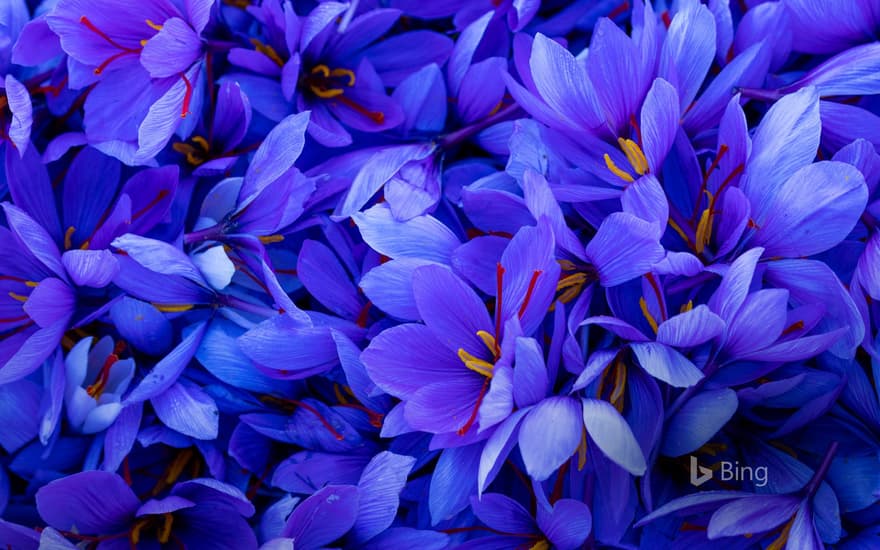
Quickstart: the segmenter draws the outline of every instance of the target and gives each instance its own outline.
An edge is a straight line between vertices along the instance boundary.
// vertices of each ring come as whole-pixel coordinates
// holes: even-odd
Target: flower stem
[[[812,497],[818,489],[830,466],[837,452],[839,444],[837,441],[832,441],[822,461],[808,484],[805,488],[805,491],[807,498]]]
[[[512,104],[502,109],[493,115],[489,116],[482,120],[453,132],[446,135],[439,139],[438,146],[443,149],[448,149],[461,143],[472,136],[489,127],[497,123],[505,121],[514,117],[520,113],[520,107],[516,104]]]

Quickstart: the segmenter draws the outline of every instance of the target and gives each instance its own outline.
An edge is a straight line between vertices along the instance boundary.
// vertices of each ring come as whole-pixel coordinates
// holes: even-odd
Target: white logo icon
[[[690,459],[690,482],[693,486],[698,487],[713,478],[713,471],[710,469],[699,465],[697,458],[691,454]]]

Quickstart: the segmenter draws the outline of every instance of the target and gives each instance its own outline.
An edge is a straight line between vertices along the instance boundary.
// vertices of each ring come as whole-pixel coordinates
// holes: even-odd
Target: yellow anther
[[[578,446],[578,470],[582,471],[586,463],[587,455],[587,436],[586,431],[584,426],[581,426],[581,440]]]
[[[67,228],[64,237],[64,249],[67,250],[72,247],[72,236],[76,230],[76,228],[72,226]]]
[[[497,360],[496,352],[497,348],[497,342],[495,337],[491,334],[486,331],[481,330],[476,333],[478,337],[482,340],[484,344],[489,350]]]
[[[147,45],[148,41],[148,39],[141,39],[139,43],[140,43],[141,47],[145,47]]]
[[[257,39],[252,37],[250,40],[255,49],[266,56],[280,67],[285,65],[284,61],[273,47],[264,43]]]
[[[284,236],[279,234],[275,234],[271,235],[267,235],[258,237],[261,242],[265,244],[268,244],[280,242],[284,240]]]
[[[192,448],[187,448],[176,456],[170,465],[164,481],[169,485],[175,483],[194,454]]]
[[[710,241],[711,237],[713,216],[711,210],[707,208],[702,213],[697,227],[695,239],[695,249],[698,254],[701,254]]]
[[[31,288],[36,288],[39,284],[38,282],[32,281],[25,281],[25,285]]]
[[[173,143],[172,145],[173,150],[184,155],[188,163],[194,166],[198,166],[204,163],[206,161],[200,155],[196,148],[189,144],[181,142]]]
[[[493,375],[494,365],[485,360],[475,357],[462,348],[460,348],[457,353],[459,358],[465,365],[469,369],[490,379]]]
[[[626,182],[630,183],[634,181],[634,178],[628,173],[624,171],[618,167],[607,153],[604,156],[605,163],[607,168],[614,174]]]
[[[347,398],[344,396],[340,390],[339,384],[334,384],[333,387],[334,393],[336,397],[340,404],[347,404],[348,402]]]
[[[574,286],[582,285],[586,281],[587,277],[585,273],[575,273],[561,279],[558,283],[556,289],[558,291]]]
[[[530,547],[529,550],[549,550],[550,546],[546,539],[541,540]]]
[[[311,74],[316,74],[321,73],[327,79],[330,75],[330,69],[327,65],[323,64],[315,65],[311,70]]]
[[[627,371],[626,364],[619,360],[616,364],[613,390],[609,398],[609,400],[619,412],[622,412],[624,404],[623,398],[627,379]]]
[[[668,221],[669,226],[684,240],[686,244],[690,245],[691,243],[689,238],[684,232],[682,228],[671,218],[669,218]]]
[[[557,298],[558,301],[564,304],[568,303],[578,296],[582,290],[587,280],[587,275],[584,273],[575,273],[560,279],[556,288],[557,292],[561,291],[561,293]],[[555,309],[555,303],[551,306],[551,310]]]
[[[206,152],[210,152],[210,145],[206,139],[202,136],[196,135],[191,138],[191,142],[192,141],[197,144]]]
[[[146,24],[153,29],[157,31],[161,31],[164,27],[155,23],[150,19],[146,19]]]
[[[337,88],[324,89],[310,84],[310,90],[316,95],[321,98],[326,99],[337,97],[344,94],[344,90]]]
[[[649,310],[647,303],[644,297],[639,298],[639,304],[643,315],[656,335],[658,328],[657,322]]]
[[[685,313],[690,311],[693,309],[694,305],[692,300],[689,301],[689,302],[681,306],[680,311],[680,313]]]
[[[717,456],[721,452],[727,451],[727,445],[723,443],[707,443],[700,447],[697,452],[701,454],[707,454],[711,456]]]
[[[25,303],[28,299],[28,297],[24,296],[21,295],[10,291],[8,294],[11,298],[20,302]]]
[[[168,543],[170,539],[173,522],[173,515],[170,513],[166,513],[162,515],[163,519],[163,523],[160,529],[158,530],[157,535],[158,542],[163,543]]]
[[[153,306],[158,310],[162,312],[173,313],[182,312],[191,310],[195,306],[192,304],[162,304],[152,303]]]
[[[637,143],[631,139],[618,138],[618,143],[635,171],[640,175],[643,175],[647,173],[649,169],[646,157]]]
[[[149,519],[140,519],[134,526],[130,533],[129,538],[133,546],[139,544],[141,531],[145,526],[149,524]]]
[[[337,77],[343,76],[348,78],[347,87],[353,87],[356,81],[356,77],[354,72],[348,69],[341,68],[337,68],[330,71],[330,76]]]
[[[774,540],[771,544],[766,547],[766,550],[781,550],[786,547],[787,542],[794,522],[794,517],[792,517],[785,525],[783,529],[778,538]]]
[[[577,269],[577,267],[572,261],[563,259],[558,259],[557,262],[560,266],[563,271],[573,271]]]

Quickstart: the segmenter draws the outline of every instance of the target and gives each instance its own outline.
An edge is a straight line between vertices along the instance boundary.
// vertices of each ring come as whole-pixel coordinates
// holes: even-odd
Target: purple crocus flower
[[[527,511],[520,503],[509,497],[502,494],[490,493],[471,498],[471,507],[477,518],[497,534],[490,536],[477,538],[457,547],[464,549],[499,549],[523,546],[531,548],[556,548],[560,550],[573,550],[581,547],[590,534],[592,523],[591,513],[587,505],[574,499],[558,499],[551,505],[539,484],[533,484],[537,498],[537,518]]]
[[[85,101],[85,133],[91,144],[129,164],[147,163],[161,150],[176,131],[185,137],[191,132],[201,108],[203,82],[202,65],[204,50],[201,34],[209,20],[214,0],[189,0],[182,6],[169,0],[150,0],[141,4],[120,5],[111,1],[89,2],[81,0],[64,0],[59,2],[47,17],[48,26],[60,37],[62,47],[70,58],[68,69],[71,88],[77,89],[98,82]]]
[[[792,43],[797,51],[816,54],[835,53],[855,45],[876,40],[876,32],[880,23],[880,12],[875,4],[869,0],[857,0],[849,3],[844,0],[834,0],[817,4],[804,0],[786,0],[785,5],[793,32],[797,33],[798,39]]]
[[[257,549],[256,537],[245,519],[254,513],[254,507],[239,490],[232,486],[213,479],[202,478],[178,483],[164,496],[141,501],[121,477],[109,472],[91,471],[76,474],[50,482],[36,493],[37,508],[43,520],[73,541],[100,542],[102,547],[125,547],[143,544],[151,544],[158,548],[172,549],[181,545],[195,547],[206,544],[219,549]]]
[[[2,301],[4,314],[0,322],[2,329],[2,365],[0,379],[4,384],[19,379],[34,371],[57,347],[73,316],[76,303],[76,294],[68,276],[75,273],[78,278],[93,274],[102,279],[108,270],[112,272],[112,257],[70,274],[63,263],[61,254],[49,235],[36,221],[19,208],[9,203],[2,203],[10,230],[3,229],[2,279],[3,291]]]
[[[670,514],[686,515],[711,513],[705,527],[706,531],[700,534],[699,539],[712,541],[728,537],[746,536],[750,538],[757,535],[765,538],[772,548],[823,548],[822,541],[835,542],[840,533],[840,525],[836,525],[837,534],[832,534],[827,530],[829,517],[834,512],[823,507],[836,506],[836,499],[823,480],[828,472],[838,448],[838,442],[832,442],[821,461],[814,471],[791,457],[777,451],[773,454],[777,458],[776,479],[773,484],[780,490],[775,494],[766,494],[737,491],[709,491],[690,494],[671,501],[641,519],[636,525],[642,526]],[[826,535],[820,536],[819,529]]]
[[[549,477],[581,447],[588,444],[582,433],[585,428],[590,440],[612,461],[634,475],[642,475],[647,468],[642,449],[627,422],[615,408],[621,404],[620,388],[611,392],[615,405],[596,399],[579,399],[569,396],[550,396],[551,378],[540,348],[534,339],[520,337],[516,339],[514,368],[506,376],[512,383],[512,402],[517,408],[489,437],[481,455],[478,476],[478,491],[482,492],[491,482],[514,445],[518,443],[523,462],[529,475],[537,481],[544,481]],[[495,376],[501,375],[503,370],[501,366]]]
[[[364,352],[362,359],[372,379],[383,390],[404,400],[406,421],[414,428],[435,433],[457,432],[463,436],[476,424],[499,361],[510,361],[514,337],[517,333],[530,334],[537,328],[550,305],[560,269],[554,258],[552,235],[547,225],[523,228],[512,241],[496,266],[495,320],[490,318],[480,297],[462,280],[449,269],[440,265],[425,265],[413,271],[413,294],[417,310],[425,324],[405,324],[385,331],[375,338]],[[424,357],[431,362],[431,371],[414,378],[411,374],[404,356]],[[512,322],[512,333],[505,328]]]
[[[396,85],[411,72],[431,63],[443,63],[451,48],[450,40],[431,31],[415,31],[398,35],[378,44],[373,43],[397,21],[401,11],[390,9],[377,9],[355,17],[356,4],[350,6],[335,2],[323,2],[305,16],[296,15],[288,4],[284,8],[283,42],[273,46],[259,43],[257,49],[272,61],[268,64],[241,50],[233,60],[256,72],[280,78],[280,82],[245,74],[230,75],[225,78],[238,80],[250,97],[260,97],[267,100],[254,105],[257,110],[275,121],[291,110],[288,102],[294,102],[296,112],[313,111],[308,133],[319,143],[332,147],[344,146],[353,142],[347,127],[362,132],[379,132],[398,126],[403,120],[403,113],[398,103],[386,94],[385,87]],[[277,51],[289,53],[286,60]]]
[[[428,548],[444,547],[447,538],[445,534],[392,526],[398,511],[400,494],[407,482],[407,477],[415,462],[414,458],[385,451],[372,458],[363,470],[356,485],[329,485],[319,490],[295,507],[274,542],[289,541],[297,548],[318,549],[344,537],[345,543],[341,548],[373,548],[392,547],[400,541],[424,545]]]
[[[199,126],[187,142],[176,142],[172,146],[175,151],[183,155],[187,163],[193,167],[193,176],[204,176],[224,174],[230,170],[241,155],[250,149],[250,147],[238,148],[250,127],[252,108],[250,101],[238,85],[233,82],[225,82],[218,90],[214,110],[201,118]]]
[[[122,341],[114,344],[111,338],[105,336],[92,347],[92,338],[86,338],[77,343],[70,351],[65,359],[66,383],[65,397],[68,421],[75,430],[88,434],[103,431],[114,422],[122,410],[121,399],[134,375],[135,365],[133,358],[119,359],[125,347]]]

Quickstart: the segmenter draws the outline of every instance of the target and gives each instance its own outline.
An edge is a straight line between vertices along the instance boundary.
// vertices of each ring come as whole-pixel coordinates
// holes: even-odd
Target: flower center
[[[121,44],[105,32],[99,28],[84,15],[80,17],[80,23],[84,25],[92,32],[100,37],[119,51],[106,59],[102,62],[94,69],[94,73],[98,75],[102,74],[107,67],[115,61],[123,57],[130,55],[140,55],[149,38],[139,40],[140,47],[128,47]],[[193,85],[184,73],[179,73],[179,77],[184,81],[185,87],[185,92],[181,114],[181,118],[185,118],[189,112],[189,109],[193,94]],[[158,32],[162,30],[163,26],[155,23],[151,19],[146,19],[145,22],[148,27]]]
[[[109,379],[111,369],[119,360],[119,354],[123,352],[126,346],[124,341],[118,341],[115,346],[113,352],[107,356],[101,369],[93,384],[85,388],[87,393],[96,400],[100,398],[105,390]]]
[[[154,530],[158,542],[163,544],[168,543],[171,537],[171,533],[174,519],[172,513],[166,513],[158,515],[149,516],[138,521],[134,526],[129,536],[132,545],[136,545],[140,542],[142,530],[150,529]]]
[[[177,142],[172,145],[173,150],[181,154],[185,155],[186,161],[193,166],[199,166],[209,160],[210,146],[209,142],[202,136],[197,135],[190,138],[191,143],[181,142]]]
[[[601,376],[598,387],[597,393],[600,398],[604,399],[613,405],[618,411],[622,413],[625,405],[625,393],[627,378],[627,366],[620,353],[618,354]]]
[[[352,70],[343,68],[331,68],[325,64],[319,64],[314,66],[304,79],[304,85],[317,97],[323,99],[332,99],[341,103],[378,124],[383,124],[386,115],[380,111],[372,111],[345,95],[346,90],[355,86],[356,76]]]
[[[649,169],[646,157],[640,146],[634,141],[630,139],[618,138],[618,144],[635,172],[640,176],[648,173]],[[635,178],[628,172],[617,166],[607,153],[604,156],[606,167],[615,175],[627,183],[633,182]]]

